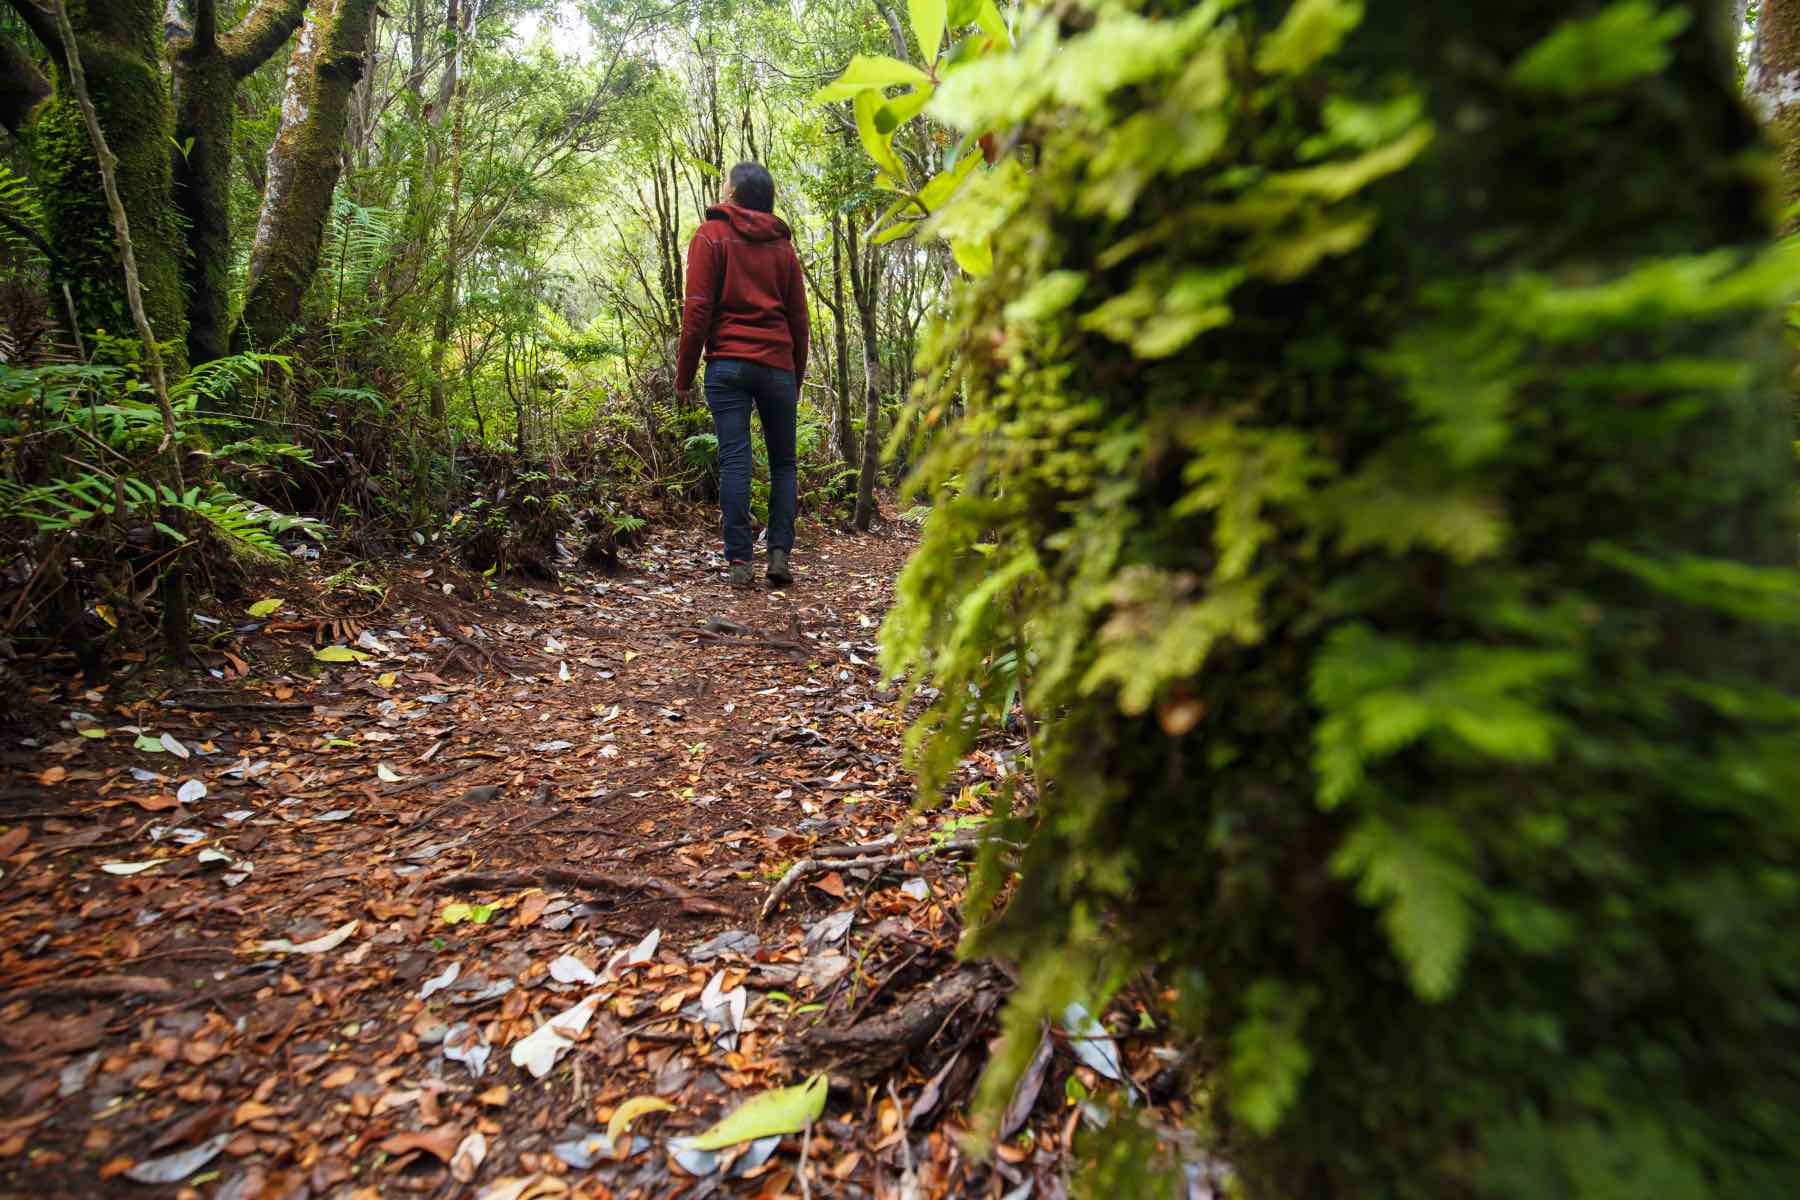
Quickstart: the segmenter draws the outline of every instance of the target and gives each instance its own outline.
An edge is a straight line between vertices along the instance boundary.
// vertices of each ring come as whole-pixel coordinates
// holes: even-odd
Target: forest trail
[[[259,596],[284,603],[265,623],[223,611],[211,663],[243,676],[125,702],[144,682],[60,698],[38,748],[0,759],[0,850],[7,900],[0,917],[0,1193],[48,1195],[358,1196],[890,1195],[911,1167],[922,1195],[940,1195],[970,1183],[947,1113],[971,1083],[1003,981],[953,961],[964,867],[955,837],[1018,748],[996,746],[966,764],[963,798],[915,819],[900,758],[901,720],[875,666],[877,626],[910,540],[822,536],[799,556],[794,590],[732,593],[717,569],[712,533],[657,531],[616,576],[566,575],[558,589],[496,590],[438,563],[395,564],[377,576],[265,580]],[[813,1133],[675,1161],[668,1139],[704,1129],[746,1097],[828,1066],[837,1089]],[[511,1060],[519,1042],[586,998],[600,997],[591,1021],[541,1079]],[[652,1095],[673,1107],[637,1118],[631,1152],[610,1159],[604,1133],[625,1100]],[[807,873],[762,924],[758,913],[789,866],[823,854],[876,861]],[[1013,1148],[986,1190],[1036,1173]],[[366,661],[319,662],[319,647],[354,647]],[[821,1039],[850,1034],[836,1061]]]

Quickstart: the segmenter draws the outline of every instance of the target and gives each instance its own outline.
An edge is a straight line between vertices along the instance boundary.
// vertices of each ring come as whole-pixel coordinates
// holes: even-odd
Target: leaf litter
[[[476,1197],[675,1195],[702,1175],[722,1194],[800,1194],[862,1196],[906,1171],[923,1197],[1055,1188],[1070,1131],[1064,1094],[1142,1093],[1168,1057],[1148,1038],[1118,1039],[1136,999],[1045,1039],[1009,1115],[1039,1140],[981,1161],[963,1155],[964,1106],[993,1037],[1004,984],[957,964],[966,834],[1017,761],[1017,742],[986,743],[964,763],[940,811],[916,815],[899,745],[905,719],[875,668],[874,630],[907,542],[821,536],[794,592],[731,593],[716,569],[709,534],[665,532],[626,574],[603,580],[568,572],[561,592],[468,588],[484,605],[469,608],[400,564],[384,582],[385,607],[297,575],[222,647],[252,667],[236,684],[244,707],[185,706],[193,682],[171,676],[162,694],[59,693],[72,728],[23,767],[52,814],[0,829],[0,868],[13,892],[0,920],[0,1038],[15,1055],[0,1080],[0,1185],[58,1194],[97,1194],[113,1175],[181,1183],[210,1179],[231,1198],[294,1190],[357,1196],[464,1187]],[[757,919],[777,880],[802,859],[822,865]],[[166,802],[174,819],[147,825],[142,814]]]

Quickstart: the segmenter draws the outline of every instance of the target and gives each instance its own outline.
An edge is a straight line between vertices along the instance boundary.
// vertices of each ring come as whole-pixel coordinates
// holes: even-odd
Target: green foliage
[[[1800,699],[1790,414],[1778,375],[1779,315],[1797,275],[1793,250],[1770,247],[1756,131],[1737,103],[1712,26],[1682,4],[1443,6],[1396,0],[1066,9],[1022,24],[1016,46],[940,84],[930,110],[968,130],[1036,140],[1035,169],[1003,160],[934,211],[931,226],[968,241],[991,237],[993,273],[965,284],[922,352],[932,382],[910,414],[918,429],[960,410],[917,469],[932,506],[884,633],[884,664],[939,690],[911,735],[927,799],[1022,683],[1042,782],[1035,810],[998,823],[1029,843],[1002,916],[987,907],[1011,877],[993,859],[973,895],[971,949],[1016,955],[1023,979],[984,1097],[990,1119],[1004,1105],[1029,1032],[1072,993],[1103,998],[1124,967],[1154,967],[1178,993],[1181,1023],[1217,1052],[1199,1131],[1237,1167],[1246,1197],[1785,1197],[1800,1190],[1800,1083],[1792,1073],[1800,958],[1786,933],[1800,917]],[[1118,1153],[1096,1160],[1117,1194],[1151,1194]]]
[[[42,534],[77,533],[99,540],[98,551],[112,535],[104,527],[134,521],[147,522],[177,546],[192,540],[178,525],[206,531],[231,548],[257,557],[287,556],[276,538],[293,532],[320,540],[324,529],[318,522],[277,512],[213,480],[178,490],[157,478],[156,463],[164,434],[163,418],[149,387],[134,370],[125,367],[60,364],[21,370],[0,365],[0,435],[7,437],[8,457],[0,484],[0,522],[21,521]],[[220,402],[269,369],[286,370],[286,361],[275,356],[243,355],[199,365],[171,385],[171,404],[176,420],[175,441],[192,459],[208,461],[215,470],[250,476],[274,465],[312,465],[311,455],[299,446],[262,439],[240,420],[204,413],[202,401]]]

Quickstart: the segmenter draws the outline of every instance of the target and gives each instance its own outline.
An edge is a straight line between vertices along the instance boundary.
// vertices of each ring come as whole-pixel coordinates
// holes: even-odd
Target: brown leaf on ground
[[[446,1163],[450,1161],[464,1136],[460,1126],[452,1122],[441,1125],[433,1129],[396,1134],[385,1139],[379,1143],[379,1148],[386,1153],[396,1156],[417,1150],[426,1152]]]

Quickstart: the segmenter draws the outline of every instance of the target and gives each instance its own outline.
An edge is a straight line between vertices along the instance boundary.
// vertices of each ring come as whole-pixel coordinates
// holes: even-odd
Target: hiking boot
[[[753,587],[753,575],[751,566],[748,562],[734,561],[730,564],[729,573],[729,580],[731,587],[739,589],[749,589]]]
[[[768,556],[766,575],[771,586],[781,587],[789,585],[794,581],[789,562],[789,551],[781,549],[770,549]]]

